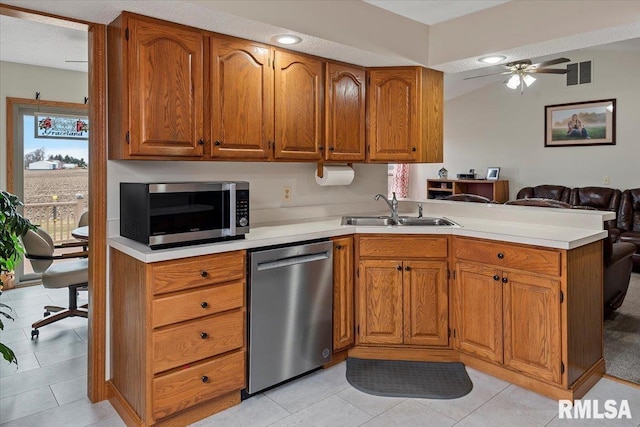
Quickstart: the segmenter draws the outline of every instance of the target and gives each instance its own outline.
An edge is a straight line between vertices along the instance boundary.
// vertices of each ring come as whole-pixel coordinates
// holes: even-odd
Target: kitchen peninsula
[[[334,257],[334,269],[345,273],[334,275],[334,363],[348,356],[413,360],[456,361],[553,398],[581,398],[605,372],[602,354],[602,241],[607,235],[602,223],[615,215],[609,212],[581,211],[428,200],[423,203],[426,216],[446,217],[458,224],[453,226],[341,226],[339,216],[290,219],[276,223],[256,221],[244,240],[153,251],[133,241],[119,237],[111,237],[112,348],[119,353],[112,357],[112,401],[122,416],[144,426],[166,421],[192,422],[241,402],[239,393],[245,388],[246,320],[246,249],[325,238],[350,251],[346,256]],[[349,344],[337,348],[336,330],[343,330]],[[205,338],[201,337],[203,324],[220,320]],[[400,211],[416,212],[416,203],[401,202]],[[161,350],[170,342],[171,353]],[[137,318],[135,323],[122,321]]]

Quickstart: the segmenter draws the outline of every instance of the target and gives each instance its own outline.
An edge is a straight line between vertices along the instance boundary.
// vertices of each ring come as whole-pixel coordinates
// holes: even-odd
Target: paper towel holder
[[[324,162],[322,161],[318,161],[317,164],[317,174],[318,178],[323,178],[324,172]],[[352,168],[353,168],[353,163],[347,163],[346,165]]]

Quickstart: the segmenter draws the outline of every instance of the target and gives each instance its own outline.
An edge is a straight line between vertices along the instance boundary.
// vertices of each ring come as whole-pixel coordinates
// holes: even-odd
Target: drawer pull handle
[[[206,309],[208,306],[208,304],[205,300],[204,302],[200,302],[202,303],[200,304],[203,309]]]
[[[209,379],[208,376],[204,375],[201,377],[201,381],[204,383],[208,382]]]
[[[405,266],[405,271],[410,271],[411,269],[411,267],[409,266]]]
[[[206,332],[202,332],[200,335],[201,338],[204,339],[208,338],[208,334]]]
[[[504,254],[502,253],[498,253],[497,256],[499,259],[503,259],[504,258]]]
[[[208,276],[208,272],[206,271],[201,271],[201,273],[200,274],[202,278],[203,276],[203,278]]]
[[[397,265],[396,269],[399,271],[402,270],[402,266],[401,265]]]
[[[504,277],[502,279],[502,283],[506,283],[508,282],[508,278]]]
[[[499,281],[500,279],[501,278],[497,275],[494,275],[493,278],[494,281]]]

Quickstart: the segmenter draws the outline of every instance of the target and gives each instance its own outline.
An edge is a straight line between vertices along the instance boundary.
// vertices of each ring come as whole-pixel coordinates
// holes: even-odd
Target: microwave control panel
[[[249,190],[236,190],[236,226],[245,227],[249,225]]]

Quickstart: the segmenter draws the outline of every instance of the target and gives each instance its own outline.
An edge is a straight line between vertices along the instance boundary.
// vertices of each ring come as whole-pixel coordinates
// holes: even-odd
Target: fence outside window
[[[56,244],[77,240],[71,234],[72,230],[78,227],[78,221],[84,209],[84,199],[78,199],[77,201],[67,202],[62,202],[32,203],[24,205],[24,216],[30,220],[33,224],[37,225],[49,233]]]

